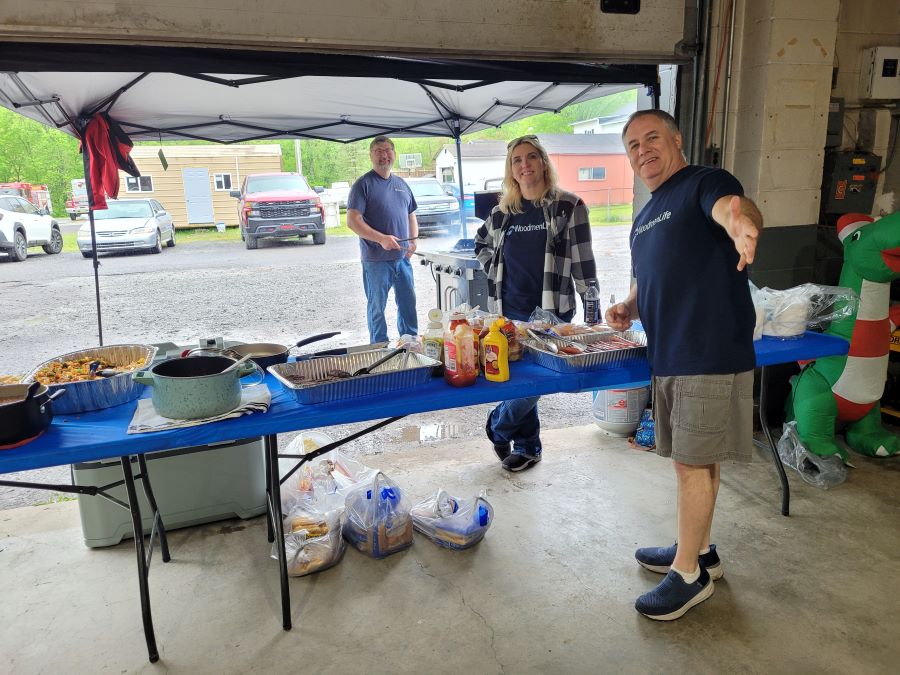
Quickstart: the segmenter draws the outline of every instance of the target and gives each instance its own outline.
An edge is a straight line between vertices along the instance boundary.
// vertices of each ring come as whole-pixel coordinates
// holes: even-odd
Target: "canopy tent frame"
[[[618,84],[619,90],[644,85],[658,106],[659,86],[657,66],[576,63],[484,61],[232,50],[110,45],[17,44],[14,52],[0,44],[0,70],[15,86],[16,94],[5,91],[0,78],[0,104],[77,137],[84,143],[85,128],[92,117],[100,112],[110,114],[133,139],[180,139],[229,144],[280,138],[297,138],[352,143],[383,135],[414,137],[450,137],[455,141],[460,195],[465,194],[462,172],[461,135],[489,127],[498,128],[511,120],[545,112],[557,113],[566,106],[593,98],[601,88]],[[152,81],[151,75],[187,78],[233,90],[262,85],[292,86],[307,77],[354,78],[416,84],[437,114],[408,124],[387,124],[375,118],[353,119],[336,111],[331,119],[318,119],[313,123],[282,127],[238,119],[222,113],[191,123],[153,124],[110,113],[123,96]],[[78,110],[67,110],[67,97],[55,91],[47,95],[36,94],[23,78],[57,73],[104,74],[135,72],[134,64],[147,67],[111,92],[101,93]],[[540,86],[521,102],[496,96],[468,115],[441,93],[462,95],[512,82]],[[90,183],[91,164],[89,153],[82,152],[88,198],[99,344],[103,346],[103,336],[93,192]],[[582,84],[575,93],[560,100],[547,100],[559,88]],[[500,120],[489,120],[499,109],[505,112]],[[465,219],[461,210],[462,233],[465,237]],[[163,120],[174,116],[160,112]],[[229,72],[232,77],[215,74]]]

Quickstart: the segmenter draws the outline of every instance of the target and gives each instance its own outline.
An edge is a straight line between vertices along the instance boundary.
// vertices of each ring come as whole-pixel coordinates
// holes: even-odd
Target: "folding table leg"
[[[768,423],[766,409],[767,377],[766,366],[760,366],[760,392],[759,417],[763,432],[767,440],[769,448],[772,454],[773,462],[778,473],[782,491],[782,502],[781,513],[785,516],[789,516],[790,495],[790,489],[786,474]]]
[[[168,563],[171,559],[168,547],[165,526],[154,496],[149,478],[148,469],[144,455],[138,455],[138,460],[141,473],[142,483],[146,497],[150,506],[159,538],[163,561]],[[151,550],[153,543],[151,530]]]
[[[120,458],[132,521],[135,547],[138,569],[138,577],[143,624],[150,662],[154,663],[159,660],[152,620],[149,593],[148,568],[145,555],[144,536],[140,506],[138,500],[129,456],[123,456]]]
[[[271,489],[271,484],[273,472],[268,453],[268,446],[264,440],[264,446],[266,449],[266,454],[264,462],[265,468],[266,491],[267,499],[267,516],[266,520],[267,530],[267,539],[269,543],[274,542],[274,534],[272,513],[268,501]],[[278,475],[277,458],[276,458],[275,475]]]
[[[267,493],[269,517],[274,530],[275,546],[278,557],[284,630],[292,629],[291,614],[291,606],[286,561],[286,556],[283,527],[283,516],[281,507],[280,486],[280,480],[278,468],[278,459],[277,436],[268,434],[265,438],[265,445],[267,458],[269,483]]]

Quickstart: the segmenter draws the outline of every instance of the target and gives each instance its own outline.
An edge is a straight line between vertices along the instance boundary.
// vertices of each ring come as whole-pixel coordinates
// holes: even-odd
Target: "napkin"
[[[266,412],[271,404],[271,395],[267,387],[263,382],[243,389],[240,405],[231,411],[213,417],[198,419],[182,420],[167,418],[158,414],[150,398],[139,399],[137,408],[127,431],[128,434],[133,434],[188,427],[238,417],[256,412]]]

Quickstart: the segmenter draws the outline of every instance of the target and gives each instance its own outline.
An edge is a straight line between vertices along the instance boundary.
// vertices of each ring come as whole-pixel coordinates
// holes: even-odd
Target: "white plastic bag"
[[[297,507],[284,518],[284,539],[286,556],[287,572],[289,576],[302,576],[326,569],[340,561],[346,548],[342,533],[342,508],[324,512],[302,505]],[[277,559],[277,553],[273,544],[272,557]]]
[[[845,481],[847,477],[846,469],[839,455],[834,455],[830,457],[821,457],[807,450],[796,431],[796,421],[792,421],[784,425],[783,433],[777,444],[777,450],[784,464],[797,471],[803,480],[809,484],[821,489],[826,489],[837,486]]]
[[[808,283],[784,290],[775,290],[767,287],[760,290],[764,297],[766,313],[763,335],[785,339],[801,337],[808,328],[822,327],[829,322],[855,315],[859,301],[858,295],[850,288],[827,286]]]
[[[448,548],[461,550],[475,545],[484,537],[493,519],[493,508],[485,498],[483,490],[479,495],[469,499],[458,499],[440,488],[436,493],[415,505],[410,512],[413,522],[414,528],[439,545]]]
[[[408,503],[399,487],[382,472],[377,472],[373,481],[369,484],[358,485],[349,492],[346,499],[346,523],[343,535],[355,548],[375,558],[382,558],[409,547],[412,543],[413,524],[410,516]]]

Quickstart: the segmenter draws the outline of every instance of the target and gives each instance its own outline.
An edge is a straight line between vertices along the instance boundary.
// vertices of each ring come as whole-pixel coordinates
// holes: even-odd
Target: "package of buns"
[[[371,483],[359,485],[351,490],[347,496],[345,506],[346,517],[344,531],[344,536],[355,548],[374,558],[382,558],[406,548],[412,544],[413,524],[409,512],[409,505],[400,488],[382,472],[377,472]]]
[[[298,506],[283,519],[287,571],[289,576],[303,576],[329,568],[340,561],[346,548],[346,544],[342,536],[342,509],[320,512],[308,507]],[[273,547],[272,557],[277,559],[277,553]]]
[[[493,508],[482,493],[470,499],[461,499],[453,496],[440,488],[436,493],[412,507],[410,512],[415,529],[439,545],[451,549],[462,550],[473,546],[483,539],[493,519]]]

